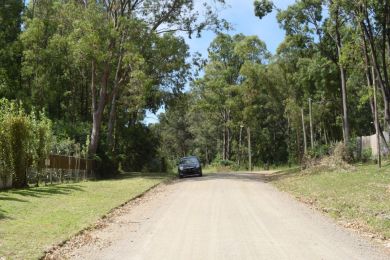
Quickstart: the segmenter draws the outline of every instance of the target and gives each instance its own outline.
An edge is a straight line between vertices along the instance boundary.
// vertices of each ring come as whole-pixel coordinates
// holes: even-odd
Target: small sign
[[[50,159],[45,159],[45,166],[50,166]]]

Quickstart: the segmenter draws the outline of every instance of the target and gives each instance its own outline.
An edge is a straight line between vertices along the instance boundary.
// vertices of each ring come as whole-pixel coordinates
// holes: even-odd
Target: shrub
[[[372,152],[371,148],[366,148],[362,150],[361,157],[362,162],[366,162],[372,159]]]
[[[53,140],[52,127],[51,121],[42,113],[40,113],[40,117],[38,120],[35,116],[35,114],[31,114],[32,130],[32,137],[30,141],[33,161],[33,165],[37,171],[37,184],[38,186],[42,172],[45,167],[45,159],[47,159],[50,153],[52,140]]]
[[[348,163],[349,163],[353,162],[353,158],[351,150],[352,148],[345,144],[341,142],[340,142],[335,145],[332,155],[337,159]]]
[[[27,185],[26,169],[32,164],[32,159],[30,147],[29,142],[32,137],[31,134],[31,126],[29,121],[27,117],[23,114],[17,115],[11,115],[5,119],[5,125],[8,129],[10,139],[9,140],[11,148],[11,155],[13,168],[14,172],[14,176],[13,185],[15,188],[26,187]]]
[[[22,108],[21,104],[4,99],[0,99],[0,175],[4,183],[13,176],[13,186],[16,188],[27,186],[27,181],[26,170],[31,167],[35,167],[38,172],[41,173],[46,159],[50,151],[52,137],[51,126],[51,121],[45,117],[41,112],[38,119],[34,113],[26,114]]]
[[[309,150],[309,153],[310,157],[319,158],[323,157],[330,154],[330,146],[326,144],[316,144],[313,149]]]
[[[217,157],[216,160],[215,158],[211,164],[212,166],[216,167],[218,171],[236,170],[240,169],[236,162],[229,160],[224,160]]]
[[[4,122],[0,121],[2,125],[0,129],[0,177],[2,181],[3,185],[6,185],[11,177],[13,173],[13,168],[11,152],[11,146],[9,141],[10,139],[9,132],[4,126]]]

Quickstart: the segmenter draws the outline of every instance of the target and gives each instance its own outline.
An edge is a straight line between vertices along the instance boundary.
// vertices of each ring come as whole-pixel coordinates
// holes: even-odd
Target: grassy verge
[[[376,234],[383,239],[390,239],[390,166],[388,165],[379,170],[376,165],[357,165],[355,169],[348,172],[338,172],[338,171],[307,174],[294,173],[287,175],[290,177],[274,180],[273,183],[280,189],[289,192],[301,200],[314,205],[322,210],[334,218],[345,221],[349,225],[357,227]]]
[[[13,259],[35,259],[40,257],[46,249],[67,239],[81,230],[91,225],[112,209],[141,194],[150,188],[166,179],[167,175],[157,175],[123,174],[120,179],[76,183],[26,189],[4,191],[0,192],[0,258]]]

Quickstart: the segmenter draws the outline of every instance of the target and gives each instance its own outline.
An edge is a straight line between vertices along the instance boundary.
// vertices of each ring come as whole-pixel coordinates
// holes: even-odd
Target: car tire
[[[179,178],[182,179],[183,177],[183,175],[179,175]]]

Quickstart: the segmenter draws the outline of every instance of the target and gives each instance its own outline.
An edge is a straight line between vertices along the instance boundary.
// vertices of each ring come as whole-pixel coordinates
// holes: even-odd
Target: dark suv
[[[181,158],[179,163],[178,166],[178,173],[180,178],[182,178],[185,176],[194,176],[194,175],[198,176],[202,176],[202,171],[201,164],[198,158],[194,156],[188,156],[190,157],[185,157]]]

